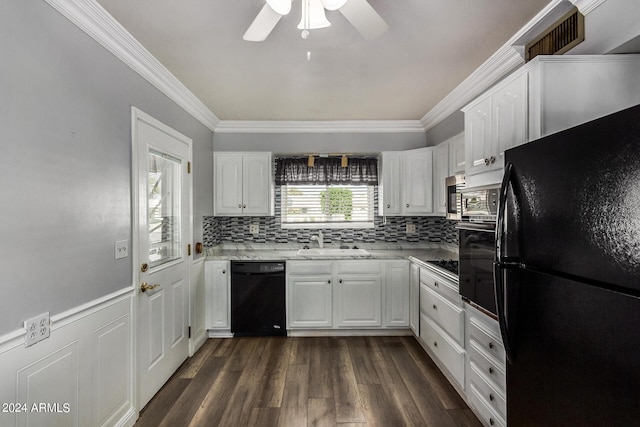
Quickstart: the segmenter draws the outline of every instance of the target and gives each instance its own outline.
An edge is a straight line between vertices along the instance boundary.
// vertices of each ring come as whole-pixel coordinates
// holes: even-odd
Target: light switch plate
[[[412,223],[407,223],[406,226],[406,234],[415,234],[416,232],[416,225]]]
[[[116,241],[115,244],[115,260],[128,257],[129,254],[128,249],[128,240],[122,240],[120,241]]]

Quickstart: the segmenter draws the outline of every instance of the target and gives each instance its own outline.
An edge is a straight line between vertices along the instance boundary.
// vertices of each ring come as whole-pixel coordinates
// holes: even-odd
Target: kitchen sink
[[[301,256],[318,257],[337,257],[360,256],[367,256],[371,254],[365,249],[350,249],[328,248],[313,248],[311,249],[302,249],[298,250],[297,255]]]

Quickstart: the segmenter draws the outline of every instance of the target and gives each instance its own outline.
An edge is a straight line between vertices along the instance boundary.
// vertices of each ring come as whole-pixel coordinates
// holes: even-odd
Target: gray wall
[[[461,111],[456,111],[432,128],[428,130],[426,134],[427,146],[435,146],[459,134],[464,131],[464,113]]]
[[[238,133],[213,133],[213,151],[271,151],[278,154],[293,153],[340,153],[344,152],[363,153],[375,153],[383,151],[397,151],[425,147],[426,145],[425,134],[420,132],[409,132],[405,133],[332,133],[282,134],[268,133],[260,134]]]
[[[25,318],[47,311],[51,316],[132,285],[132,257],[114,261],[114,241],[131,238],[130,114],[132,104],[194,140],[194,198],[195,240],[202,240],[202,216],[212,212],[212,184],[211,165],[212,133],[43,1],[3,0],[0,4],[0,51],[3,57],[0,72],[0,126],[1,134],[0,177],[0,335],[21,328]]]

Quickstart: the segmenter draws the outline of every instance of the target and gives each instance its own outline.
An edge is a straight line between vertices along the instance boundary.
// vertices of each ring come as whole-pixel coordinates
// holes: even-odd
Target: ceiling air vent
[[[557,55],[562,54],[575,46],[584,40],[584,16],[575,8],[553,24],[548,30],[525,46],[526,62],[532,59],[539,55]]]

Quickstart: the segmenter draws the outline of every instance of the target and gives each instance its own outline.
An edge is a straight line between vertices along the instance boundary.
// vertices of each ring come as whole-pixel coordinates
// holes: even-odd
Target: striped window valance
[[[349,157],[347,166],[343,167],[341,157],[316,157],[313,166],[308,166],[308,158],[276,158],[276,174],[275,179],[277,185],[295,184],[300,185],[378,185],[378,158],[354,157]]]

